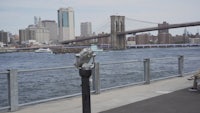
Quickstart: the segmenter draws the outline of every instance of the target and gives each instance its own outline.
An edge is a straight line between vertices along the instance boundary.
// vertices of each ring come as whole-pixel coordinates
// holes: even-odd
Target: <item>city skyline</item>
[[[131,18],[161,23],[164,21],[168,22],[169,24],[186,22],[199,21],[200,17],[198,14],[198,5],[200,2],[199,0],[190,0],[192,1],[184,0],[178,0],[174,1],[170,0],[166,1],[162,0],[154,0],[153,2],[146,0],[121,0],[117,1],[111,0],[100,0],[102,1],[85,0],[79,1],[81,0],[52,0],[47,2],[45,1],[39,1],[41,2],[30,0],[17,0],[19,1],[11,0],[2,0],[0,6],[0,16],[1,20],[0,25],[2,30],[8,31],[15,34],[18,34],[18,30],[21,29],[26,28],[28,25],[33,24],[33,16],[39,16],[45,20],[55,20],[57,23],[57,10],[60,8],[65,7],[63,8],[72,7],[75,12],[75,24],[76,36],[80,34],[80,22],[90,21],[93,25],[93,29],[95,33],[97,29],[98,29],[108,21],[110,20],[110,15],[122,15]],[[194,33],[199,31],[199,27],[194,27],[190,28],[187,28],[190,32]],[[183,33],[183,30],[179,30],[179,32]],[[133,29],[137,29],[137,26],[133,28]]]

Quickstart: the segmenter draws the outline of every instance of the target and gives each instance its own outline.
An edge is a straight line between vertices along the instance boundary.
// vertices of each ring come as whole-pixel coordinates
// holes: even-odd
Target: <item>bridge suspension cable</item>
[[[156,24],[156,25],[160,23],[147,21],[135,19],[126,17],[127,20],[131,21],[144,23],[151,24]]]
[[[109,32],[110,28],[110,20],[109,19],[105,20],[102,24],[99,24],[101,25],[97,27],[94,31],[94,32],[98,33],[105,32]]]

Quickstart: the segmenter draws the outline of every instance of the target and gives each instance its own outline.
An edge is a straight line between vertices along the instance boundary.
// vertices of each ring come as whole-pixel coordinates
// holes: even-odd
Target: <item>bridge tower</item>
[[[119,16],[113,15],[109,18],[111,18],[111,45],[112,49],[125,49],[126,45],[126,40],[125,35],[117,35],[118,32],[124,32],[125,30],[125,16]]]

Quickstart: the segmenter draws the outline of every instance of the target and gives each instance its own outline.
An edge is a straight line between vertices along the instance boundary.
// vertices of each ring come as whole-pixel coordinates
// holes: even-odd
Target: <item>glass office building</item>
[[[73,9],[69,7],[70,8],[60,8],[58,11],[58,23],[59,37],[59,41],[71,40],[75,39],[75,28],[74,17],[74,13]]]

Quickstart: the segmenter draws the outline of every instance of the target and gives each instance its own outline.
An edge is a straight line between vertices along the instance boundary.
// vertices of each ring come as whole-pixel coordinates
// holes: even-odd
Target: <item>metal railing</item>
[[[151,60],[151,64],[152,68],[156,68],[155,69],[151,69],[151,81],[156,81],[169,78],[180,76],[183,76],[184,60],[183,56],[178,56],[178,61],[176,57],[172,57],[156,58],[152,58]],[[165,73],[167,73],[167,77],[166,75]]]
[[[81,95],[80,91],[78,89],[74,92],[70,92],[66,93],[65,92],[64,90],[62,94],[56,94],[62,90],[56,90],[60,88],[63,89],[69,90],[68,87],[70,85],[71,81],[79,81],[80,79],[80,77],[75,75],[78,75],[78,70],[73,66],[66,66],[64,67],[46,68],[37,69],[25,70],[19,70],[18,73],[23,75],[20,76],[22,77],[32,72],[29,77],[32,77],[33,79],[42,79],[38,82],[36,81],[29,81],[32,82],[36,82],[40,85],[33,85],[37,88],[36,92],[40,92],[40,99],[37,99],[37,97],[33,98],[33,99],[29,99],[29,101],[25,103],[21,103],[20,106],[30,105],[33,104],[45,102],[59,99],[72,97],[76,96]],[[45,95],[45,92],[45,91],[49,92],[50,93],[49,96],[41,97],[43,96],[41,94]],[[22,94],[26,96],[33,95],[35,95],[31,93],[27,93],[29,94]],[[80,82],[77,82],[76,86],[74,87],[78,87],[80,86]],[[22,85],[24,84],[22,80]],[[34,88],[31,89],[34,90]],[[32,100],[34,101],[32,102],[31,100]],[[45,78],[43,79],[40,78]],[[25,84],[27,84],[26,82]],[[73,83],[72,85],[74,85]],[[57,86],[58,88],[56,88]],[[46,90],[44,91],[42,90]],[[39,75],[39,78],[38,77]],[[41,88],[38,88],[39,87]],[[34,94],[34,91],[33,92]]]
[[[125,61],[120,61],[104,63],[100,63],[100,69],[99,69],[101,77],[100,78],[101,84],[99,86],[101,90],[102,91],[119,88],[129,86],[138,84],[142,84],[144,83],[143,68],[143,61],[139,60],[129,60]],[[106,84],[109,84],[109,86],[104,85]],[[123,82],[121,82],[122,80],[123,78]],[[133,79],[136,78],[138,79]],[[136,76],[133,76],[134,75]],[[128,79],[125,79],[126,78]]]
[[[54,100],[65,98],[67,98],[77,96],[82,94],[80,93],[78,93],[67,95],[56,97],[46,99],[38,100],[32,102],[22,103],[20,105],[19,100],[19,93],[22,93],[20,92],[19,91],[19,81],[20,83],[19,79],[19,75],[22,73],[28,73],[40,71],[49,71],[63,69],[75,69],[74,66],[67,66],[65,67],[46,68],[34,69],[25,70],[21,70],[13,69],[2,72],[0,72],[0,76],[3,75],[7,75],[7,80],[8,80],[7,84],[8,90],[8,106],[0,107],[0,110],[3,110],[10,109],[10,111],[14,111],[18,110],[19,107],[28,105],[40,103],[49,101]]]
[[[163,58],[144,59],[143,61],[139,60],[120,61],[116,62],[103,63],[101,64],[97,62],[95,64],[95,68],[93,69],[92,80],[92,88],[94,93],[99,95],[101,91],[109,90],[111,89],[124,87],[133,85],[142,84],[150,84],[150,82],[157,80],[180,76],[180,77],[183,76],[184,72],[184,57],[179,55],[178,59],[173,57]],[[68,66],[66,67],[45,68],[38,69],[22,70],[11,69],[13,70],[8,70],[4,72],[0,72],[0,76],[1,74],[5,74],[7,75],[8,85],[8,101],[9,106],[0,107],[0,110],[10,109],[10,111],[14,111],[18,110],[18,108],[22,106],[40,103],[58,99],[67,98],[75,96],[81,95],[81,93],[78,93],[67,95],[45,99],[35,101],[26,103],[23,103],[19,104],[19,85],[18,78],[19,73],[22,73],[27,72],[27,73],[39,71],[48,71],[62,69],[75,69],[75,67],[73,66]],[[153,63],[157,60],[165,60],[168,59],[172,59],[178,61],[177,66],[177,74],[173,76],[164,76],[160,78],[152,79],[151,77],[153,66],[151,63]],[[135,78],[140,77],[138,81],[129,81],[126,83],[116,85],[109,87],[103,87],[102,84],[106,81],[102,81],[108,79],[108,76],[102,74],[108,73],[107,75],[113,76],[113,78],[111,77],[110,80],[113,80],[117,78],[117,75],[114,74],[118,74],[120,78],[118,79],[125,78],[127,74],[128,73],[124,73],[122,77],[122,72],[126,72],[130,71],[128,80],[132,80]],[[112,67],[105,67],[111,65],[116,65]],[[134,74],[133,72],[137,73],[137,76],[133,76]],[[78,74],[78,69],[76,74],[77,76]],[[80,87],[80,85],[79,81],[77,85],[79,85]],[[115,81],[115,83],[119,82],[120,81]],[[161,70],[155,70],[158,72]],[[123,70],[124,69],[130,69],[128,70]],[[130,67],[125,67],[128,65]],[[112,81],[108,81],[106,82],[110,82]],[[140,66],[137,65],[141,64],[140,65]],[[121,69],[123,69],[122,70],[118,70]],[[121,65],[124,64],[126,65]],[[60,75],[55,75],[58,76]],[[65,76],[67,75],[62,75]]]

